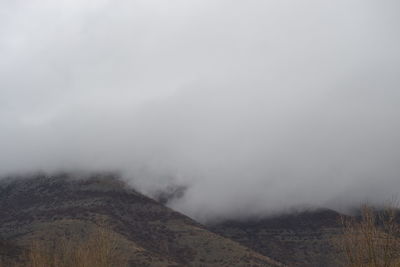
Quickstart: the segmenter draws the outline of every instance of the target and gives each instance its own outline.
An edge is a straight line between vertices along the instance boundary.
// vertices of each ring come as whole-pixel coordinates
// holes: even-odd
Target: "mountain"
[[[105,227],[111,231],[117,242],[121,254],[129,260],[129,266],[282,266],[283,265],[230,239],[210,231],[200,224],[185,216],[166,207],[160,203],[141,194],[130,188],[113,174],[106,174],[102,173],[78,177],[68,174],[49,175],[41,174],[28,177],[18,177],[2,179],[0,183],[0,258],[10,259],[27,251],[30,243],[37,242],[47,244],[56,244],[60,238],[83,238],[96,229]]]
[[[336,266],[340,266],[343,262],[343,257],[335,246],[334,241],[342,232],[342,228],[340,222],[340,217],[343,216],[335,211],[326,209],[319,209],[299,212],[261,219],[251,219],[240,221],[227,221],[209,226],[210,230],[236,241],[264,255],[268,255],[273,258],[281,262],[290,266],[319,266],[323,267]]]

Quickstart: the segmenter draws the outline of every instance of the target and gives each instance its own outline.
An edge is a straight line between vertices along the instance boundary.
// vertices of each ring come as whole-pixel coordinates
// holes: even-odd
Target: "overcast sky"
[[[293,207],[312,206],[341,208],[367,200],[371,202],[383,201],[400,190],[400,2],[396,0],[340,0],[332,1],[310,0],[171,0],[111,1],[68,0],[62,1],[28,0],[1,0],[0,5],[0,174],[41,170],[50,172],[61,170],[119,170],[136,187],[149,195],[170,185],[183,185],[189,187],[184,197],[169,203],[172,207],[200,220],[274,213]]]

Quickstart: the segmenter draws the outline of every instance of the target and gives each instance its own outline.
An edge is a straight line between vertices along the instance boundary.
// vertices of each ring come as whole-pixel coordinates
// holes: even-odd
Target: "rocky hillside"
[[[106,227],[112,231],[118,239],[118,247],[129,260],[130,266],[283,266],[277,262],[238,243],[208,230],[198,223],[129,188],[112,174],[93,175],[77,178],[64,174],[55,176],[37,175],[27,178],[8,178],[0,181],[0,253],[2,258],[12,258],[21,253],[32,241],[48,243],[53,242],[61,237],[83,237],[98,227]]]

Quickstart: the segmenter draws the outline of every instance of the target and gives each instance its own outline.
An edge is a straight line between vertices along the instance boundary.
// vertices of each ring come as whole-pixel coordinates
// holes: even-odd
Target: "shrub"
[[[83,241],[77,241],[72,238],[68,239],[64,237],[54,241],[51,245],[36,241],[31,244],[25,259],[27,263],[25,266],[32,267],[104,267],[127,266],[127,261],[119,251],[116,235],[103,228],[99,228]]]
[[[357,267],[385,267],[400,266],[400,227],[396,220],[397,216],[397,209],[390,205],[382,211],[377,211],[373,208],[367,205],[363,205],[361,209],[361,214],[360,218],[354,218],[342,217],[343,233],[338,240],[338,244],[341,251],[345,254],[346,260],[346,266]]]

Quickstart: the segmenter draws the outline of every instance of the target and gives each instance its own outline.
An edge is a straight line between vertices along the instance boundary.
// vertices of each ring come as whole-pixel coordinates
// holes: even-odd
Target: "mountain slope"
[[[324,209],[319,210],[307,211],[278,216],[270,218],[259,219],[243,221],[228,221],[208,227],[213,231],[238,242],[264,255],[268,255],[277,260],[290,266],[319,266],[323,267],[332,266],[340,266],[343,258],[333,244],[334,238],[341,234],[342,230],[339,221],[341,215],[335,211]]]
[[[280,264],[233,241],[211,232],[189,218],[170,209],[153,200],[148,198],[129,188],[112,174],[100,174],[78,179],[65,174],[50,177],[46,175],[37,175],[28,179],[10,178],[0,181],[0,238],[5,242],[14,242],[19,249],[33,241],[52,242],[61,236],[75,236],[82,237],[86,236],[96,228],[107,226],[117,237],[120,250],[130,261],[131,266],[280,266]]]

